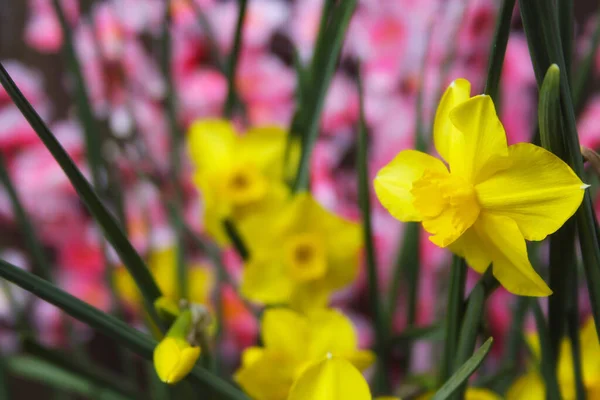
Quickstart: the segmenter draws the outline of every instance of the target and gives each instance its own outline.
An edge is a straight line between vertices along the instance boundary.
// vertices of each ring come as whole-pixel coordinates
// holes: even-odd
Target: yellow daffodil
[[[186,310],[181,312],[163,339],[157,346],[154,351],[153,359],[156,372],[163,383],[172,384],[176,383],[185,377],[192,369],[200,355],[200,347],[189,343],[188,338],[193,327],[193,320],[191,310]]]
[[[287,400],[372,400],[369,386],[359,370],[350,362],[342,358],[327,355],[323,360],[306,369],[292,386]]]
[[[361,244],[361,239],[359,225],[345,220],[324,209],[306,192],[297,195],[282,209],[267,216],[249,218],[245,223],[240,225],[240,232],[250,252],[250,257],[244,270],[240,293],[249,299],[268,304],[291,304],[293,308],[300,310],[326,306],[330,294],[352,282],[358,271],[358,255]]]
[[[532,296],[546,296],[553,293],[529,263],[525,240],[539,241],[557,230],[579,207],[586,187],[570,168],[556,156],[540,147],[525,142],[507,146],[506,135],[490,97],[485,95],[470,97],[470,83],[462,78],[452,83],[443,96],[436,113],[434,125],[434,141],[437,151],[447,163],[448,167],[439,159],[414,150],[402,151],[378,173],[375,182],[375,190],[379,199],[392,215],[401,221],[421,221],[432,242],[465,258],[471,267],[482,274],[492,262],[494,275],[506,289],[514,294]]]
[[[591,316],[580,331],[580,339],[583,381],[588,399],[595,400],[600,399],[600,345],[593,319]],[[509,390],[506,397],[507,400],[541,400],[546,399],[546,392],[544,382],[534,363],[525,375],[518,379]],[[557,376],[562,399],[571,400],[576,399],[575,382],[570,340],[564,338],[561,344],[557,367]],[[535,334],[527,338],[535,358],[535,362],[539,362],[540,353],[539,340]]]
[[[162,292],[163,296],[175,302],[180,301],[180,296],[178,292],[177,277],[177,270],[176,248],[167,248],[151,252],[148,259],[148,266]],[[188,267],[189,302],[199,304],[207,304],[209,299],[210,291],[213,286],[214,280],[213,276],[207,266],[199,264],[191,264]],[[125,303],[134,308],[139,308],[141,304],[141,298],[137,287],[127,270],[123,267],[118,267],[114,273],[115,286],[117,291]]]
[[[255,400],[286,400],[295,381],[309,367],[329,355],[347,360],[361,371],[373,363],[374,355],[369,351],[362,351],[357,348],[357,337],[350,320],[338,311],[327,309],[317,310],[307,316],[288,309],[274,308],[264,311],[261,334],[264,347],[251,347],[245,350],[242,356],[242,365],[235,375],[236,382]]]
[[[259,127],[248,130],[244,135],[238,135],[231,123],[225,120],[202,120],[192,124],[189,134],[189,151],[195,167],[194,180],[201,192],[204,203],[204,219],[206,231],[222,245],[229,242],[223,227],[223,220],[229,219],[236,223],[242,221],[246,216],[273,209],[283,202],[289,192],[284,182],[284,166],[287,131],[274,126]],[[291,155],[297,155],[297,147],[292,146]]]
[[[465,395],[464,400],[501,400],[501,397],[495,393],[489,390],[481,388],[467,388]],[[418,400],[428,400],[432,398],[435,392],[431,392],[419,397],[418,396]]]

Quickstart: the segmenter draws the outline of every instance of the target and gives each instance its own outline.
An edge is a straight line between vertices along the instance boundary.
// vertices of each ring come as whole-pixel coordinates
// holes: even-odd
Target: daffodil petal
[[[490,253],[493,263],[493,274],[507,290],[513,294],[525,296],[549,296],[552,292],[541,277],[537,274],[529,261],[525,241],[516,223],[508,217],[495,215],[482,212],[474,225],[478,235],[484,241],[486,250]]]
[[[310,359],[319,359],[331,353],[335,356],[350,354],[355,351],[357,344],[357,340],[356,333],[350,319],[340,312],[333,309],[323,309],[311,312],[308,317],[311,328],[312,340],[307,351]]]
[[[542,400],[546,398],[545,386],[538,372],[532,371],[521,377],[510,387],[506,395],[506,400]]]
[[[351,362],[355,367],[361,371],[363,371],[368,368],[374,363],[376,358],[375,354],[371,351],[367,350],[359,350],[344,356],[344,358]]]
[[[287,302],[293,289],[293,284],[283,263],[255,253],[251,253],[252,257],[243,270],[242,282],[240,288],[241,294],[250,300],[267,304],[279,304]]]
[[[286,308],[273,308],[265,311],[262,321],[262,337],[265,348],[283,353],[301,356],[302,352],[305,351],[305,347],[309,336],[309,325],[306,318],[303,315]]]
[[[497,172],[486,180],[476,186],[476,191],[482,208],[495,214],[508,217],[516,222],[526,240],[542,240],[548,235],[554,232],[564,224],[566,220],[574,214],[583,199],[585,186],[569,166],[552,153],[540,147],[527,143],[519,143],[509,147],[509,158],[511,163],[508,168]]]
[[[285,154],[287,131],[279,126],[271,125],[252,127],[243,135],[239,137],[236,149],[236,159],[242,163],[248,162],[260,169],[261,172],[273,178],[280,178],[284,172],[283,165]]]
[[[600,388],[600,343],[596,331],[595,323],[593,318],[589,317],[580,332],[580,340],[584,380],[586,384],[597,386]]]
[[[486,250],[484,241],[480,238],[475,229],[471,227],[463,233],[463,235],[448,247],[452,252],[464,258],[469,266],[482,275],[487,269],[492,261],[490,254]]]
[[[465,394],[465,400],[501,400],[500,396],[490,390],[481,388],[468,388]]]
[[[285,399],[288,395],[295,375],[298,368],[298,361],[281,352],[265,350],[261,356],[254,359],[252,363],[248,365],[243,365],[234,375],[235,380],[252,399]]]
[[[382,205],[396,218],[403,222],[414,221],[421,221],[422,217],[413,205],[413,198],[411,191],[413,183],[421,177],[425,170],[442,173],[448,173],[447,169],[441,160],[424,153],[413,150],[406,150],[401,152],[388,164],[379,171],[374,181],[374,188],[377,196]]]
[[[434,142],[436,150],[445,161],[451,165],[456,162],[457,152],[457,141],[459,138],[456,129],[450,120],[450,112],[457,106],[470,98],[471,87],[470,82],[464,79],[455,79],[446,90],[441,99],[436,112],[433,129],[434,135]]]
[[[456,106],[450,113],[450,121],[459,130],[453,143],[453,157],[449,163],[451,172],[474,184],[478,183],[504,165],[503,161],[508,155],[506,136],[504,129],[497,115],[493,102],[488,95],[478,95]]]
[[[195,122],[191,125],[188,137],[188,147],[191,158],[196,167],[200,169],[209,168],[227,168],[233,161],[235,157],[235,150],[236,134],[233,126],[229,121],[216,119],[206,119]]]
[[[371,395],[368,384],[360,372],[349,362],[341,358],[335,357],[330,358],[326,358],[322,361],[310,367],[296,380],[291,389],[287,400],[371,400]]]

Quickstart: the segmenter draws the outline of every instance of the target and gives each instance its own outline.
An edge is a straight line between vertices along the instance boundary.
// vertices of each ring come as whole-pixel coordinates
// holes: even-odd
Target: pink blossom
[[[53,53],[59,51],[63,42],[62,32],[58,18],[54,11],[52,4],[52,0],[29,0],[29,9],[31,13],[28,17],[25,29],[25,42],[30,46],[41,52]],[[61,0],[62,8],[68,21],[74,26],[79,17],[79,4],[77,0]]]

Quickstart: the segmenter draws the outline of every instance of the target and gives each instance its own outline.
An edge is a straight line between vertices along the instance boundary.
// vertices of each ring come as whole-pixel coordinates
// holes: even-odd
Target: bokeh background
[[[429,135],[433,113],[441,92],[450,81],[461,76],[473,82],[475,92],[482,92],[499,1],[489,0],[361,0],[351,23],[341,58],[326,99],[318,141],[311,164],[311,184],[314,195],[324,206],[350,219],[358,220],[355,154],[359,101],[355,81],[359,64],[365,88],[365,108],[370,144],[369,165],[371,176],[401,150],[413,147],[418,124]],[[104,200],[125,220],[131,240],[142,254],[173,249],[175,237],[160,196],[168,191],[169,128],[165,105],[169,85],[161,70],[161,36],[165,12],[165,0],[62,0],[101,135],[102,153],[108,165],[106,186],[99,189]],[[106,278],[120,274],[119,260],[106,244],[69,182],[7,95],[0,89],[0,151],[10,175],[44,245],[57,285],[106,312],[114,308]],[[309,62],[323,4],[320,0],[250,0],[235,83],[241,104],[233,118],[239,128],[269,124],[288,127],[295,108],[298,82],[295,62]],[[74,85],[61,47],[65,42],[50,0],[0,0],[0,58],[18,85],[89,178],[83,133],[75,111]],[[228,88],[222,62],[231,49],[238,7],[236,1],[206,0],[172,0],[170,33],[172,40],[170,65],[179,127],[185,131],[195,119],[221,116]],[[502,75],[498,111],[511,143],[531,140],[535,135],[537,98],[535,80],[519,16],[516,11]],[[398,333],[408,325],[430,326],[442,316],[450,255],[432,245],[422,233],[419,274],[402,280],[394,322]],[[12,287],[16,303],[25,310],[44,344],[77,352],[83,348],[90,359],[125,373],[116,348],[111,341],[64,317],[57,309]],[[256,340],[257,324],[233,289],[224,291],[228,332],[220,353],[231,370],[239,363],[239,351]],[[387,291],[394,281],[394,273],[403,239],[403,228],[372,198],[373,216],[381,283]],[[578,121],[581,144],[596,149],[600,143],[600,98],[596,93],[600,56],[593,58],[591,76],[585,78]],[[0,256],[30,270],[31,261],[4,188],[0,186]],[[363,272],[359,280],[336,296],[333,304],[350,314],[358,329],[362,346],[369,346],[373,340]],[[504,336],[510,327],[513,298],[500,288],[489,300],[486,325],[496,339],[490,364],[502,356]],[[574,78],[591,45],[591,38],[597,24],[597,1],[575,1],[576,31]],[[186,158],[180,179],[184,189],[184,213],[189,227],[202,236],[202,198],[191,182],[191,166]],[[14,304],[3,291],[0,295],[0,344],[6,352],[24,351],[15,332]],[[436,357],[435,340],[414,344],[394,356],[409,361],[413,374],[429,371]],[[137,302],[117,281],[117,291],[126,319],[143,330],[143,315]],[[188,262],[213,270],[204,253],[189,242]],[[14,379],[17,392],[22,399],[46,389]],[[224,258],[232,276],[238,277],[242,262],[229,250]],[[590,312],[584,296],[580,296],[582,318]],[[133,360],[138,379],[144,380],[142,369]],[[418,286],[416,302],[409,301]],[[470,270],[470,285],[477,277]]]

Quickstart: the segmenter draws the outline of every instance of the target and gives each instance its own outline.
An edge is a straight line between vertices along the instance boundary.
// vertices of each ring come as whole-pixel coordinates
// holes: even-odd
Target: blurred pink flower
[[[27,20],[25,28],[25,42],[31,47],[41,52],[52,53],[56,52],[61,49],[63,38],[60,23],[52,5],[52,0],[29,0],[29,7],[30,13]],[[66,15],[67,20],[73,25],[76,23],[79,17],[79,2],[76,0],[61,0],[62,8]]]

